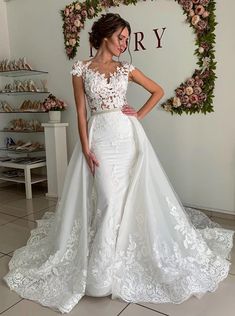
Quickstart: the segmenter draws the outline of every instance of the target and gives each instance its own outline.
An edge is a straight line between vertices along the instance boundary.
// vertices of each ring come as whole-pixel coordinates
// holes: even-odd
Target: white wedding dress
[[[4,278],[10,288],[25,298],[37,301],[43,305],[67,313],[75,306],[84,295],[97,296],[110,296],[129,302],[180,303],[193,295],[199,297],[207,291],[215,291],[219,283],[228,275],[230,263],[227,259],[232,246],[233,231],[220,228],[202,213],[191,209],[184,209],[172,188],[148,139],[140,123],[135,117],[124,115],[121,110],[122,106],[127,103],[126,94],[128,83],[128,75],[134,68],[130,63],[122,62],[115,72],[108,78],[91,67],[91,62],[84,63],[79,61],[73,65],[72,75],[82,76],[88,105],[91,112],[89,123],[89,143],[100,164],[93,178],[78,143],[75,147],[67,172],[63,192],[55,213],[47,213],[38,223],[38,227],[32,231],[26,246],[16,250],[9,264],[10,271]]]

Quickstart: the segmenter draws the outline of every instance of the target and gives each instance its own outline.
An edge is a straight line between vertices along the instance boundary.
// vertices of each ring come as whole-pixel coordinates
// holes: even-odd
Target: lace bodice
[[[91,110],[91,114],[108,110],[118,109],[127,103],[126,96],[128,81],[129,73],[135,69],[134,66],[127,62],[121,62],[121,65],[117,67],[115,72],[109,74],[109,77],[106,77],[106,75],[90,67],[91,61],[85,63],[81,61],[77,61],[72,68],[71,75],[82,76],[84,82],[85,92],[90,110]]]

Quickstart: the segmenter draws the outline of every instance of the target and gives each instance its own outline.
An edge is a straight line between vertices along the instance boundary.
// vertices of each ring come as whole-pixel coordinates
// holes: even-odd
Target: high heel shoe
[[[23,65],[23,69],[33,70],[32,69],[32,67],[27,63],[26,58],[27,57],[23,57],[22,59]]]

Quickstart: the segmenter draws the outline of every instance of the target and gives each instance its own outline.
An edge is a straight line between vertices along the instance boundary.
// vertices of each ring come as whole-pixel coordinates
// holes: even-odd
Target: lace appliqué
[[[129,72],[133,71],[135,68],[134,66],[126,62],[122,62],[120,67],[119,65],[114,73],[110,73],[108,77],[104,74],[93,68],[89,68],[90,62],[88,62],[85,64],[79,61],[74,64],[71,72],[73,75],[82,76],[84,81],[85,91],[88,103],[91,113],[100,112],[104,110],[108,110],[121,108],[127,103],[126,96],[127,89],[128,83]]]
[[[77,219],[75,222],[69,238],[67,242],[65,251],[55,251],[53,255],[52,246],[47,238],[54,224],[54,213],[47,212],[42,219],[38,221],[38,227],[31,231],[31,236],[26,246],[15,251],[9,265],[10,270],[14,270],[14,274],[10,274],[4,278],[11,289],[17,291],[22,297],[37,301],[43,305],[58,309],[63,313],[68,312],[74,307],[84,294],[85,290],[87,270],[84,267],[84,258],[81,256],[82,250],[81,238],[82,228]],[[67,289],[67,295],[65,295],[65,289]],[[72,286],[73,292],[69,291]]]
[[[205,228],[206,233],[201,234],[200,229],[196,230],[188,220],[179,215],[175,206],[167,199],[173,217],[175,221],[175,231],[183,235],[184,251],[180,244],[180,237],[175,241],[173,237],[170,241],[165,241],[163,236],[157,233],[151,238],[152,242],[148,239],[148,235],[143,235],[143,227],[148,230],[146,227],[146,221],[142,214],[137,213],[135,219],[137,229],[135,233],[129,234],[127,246],[125,251],[121,250],[117,251],[114,273],[114,292],[118,293],[118,297],[128,302],[176,303],[177,304],[182,302],[193,295],[200,297],[204,293],[208,291],[212,292],[216,290],[219,282],[227,276],[230,264],[221,254],[220,249],[225,247],[227,254],[231,248],[234,231],[217,228],[211,229]],[[214,245],[210,248],[210,243],[207,242],[214,239]],[[200,215],[198,211],[198,222],[201,222]],[[188,214],[192,213],[192,208]],[[194,213],[194,222],[196,221]]]

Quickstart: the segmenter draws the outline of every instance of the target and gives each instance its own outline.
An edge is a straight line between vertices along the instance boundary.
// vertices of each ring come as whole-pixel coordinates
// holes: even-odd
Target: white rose
[[[75,4],[75,9],[78,10],[82,9],[81,8],[80,4],[78,3]]]
[[[195,26],[200,20],[200,16],[198,15],[194,15],[191,20],[193,26],[194,25]]]
[[[199,47],[199,53],[203,54],[202,53],[204,52],[204,48],[203,47]]]
[[[181,104],[180,98],[176,97],[174,97],[173,100],[173,106],[175,107],[179,107]]]
[[[79,27],[81,24],[80,20],[78,19],[77,18],[74,22],[74,25],[77,27]]]
[[[187,86],[185,90],[186,94],[189,95],[193,94],[193,88],[191,86]]]

